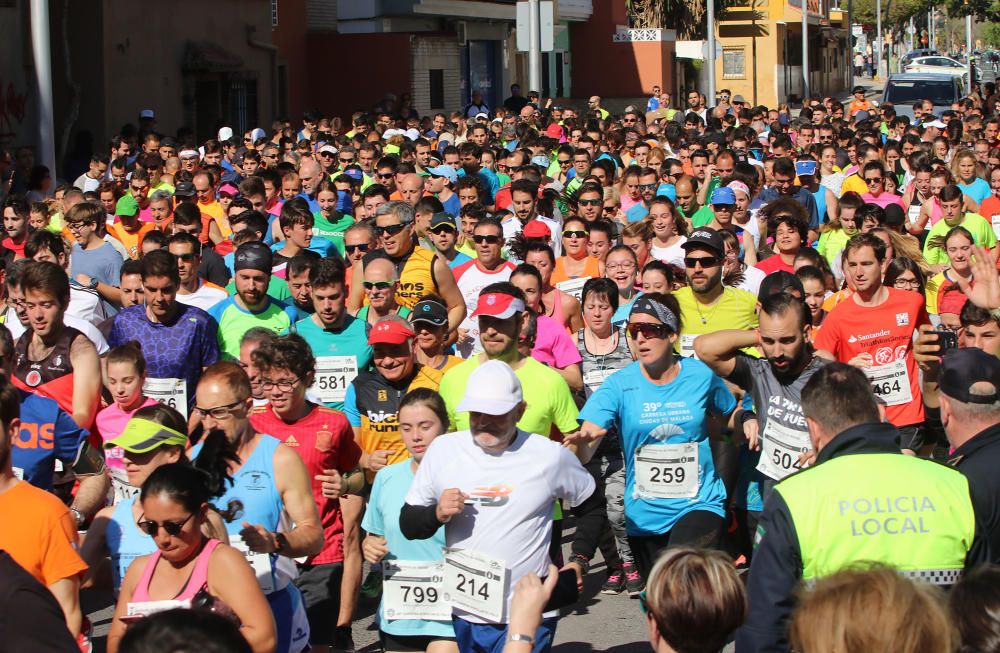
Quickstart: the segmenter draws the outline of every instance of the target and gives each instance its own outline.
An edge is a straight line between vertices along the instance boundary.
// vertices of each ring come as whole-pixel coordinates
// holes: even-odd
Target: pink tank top
[[[193,572],[182,590],[173,600],[192,600],[207,583],[208,565],[212,553],[221,541],[214,539],[209,539],[198,556]],[[146,602],[154,600],[149,597],[148,590],[151,579],[160,558],[160,550],[158,549],[151,556],[133,593],[132,602]]]
[[[562,301],[563,292],[554,288],[552,312],[550,317],[561,325],[565,325]]]

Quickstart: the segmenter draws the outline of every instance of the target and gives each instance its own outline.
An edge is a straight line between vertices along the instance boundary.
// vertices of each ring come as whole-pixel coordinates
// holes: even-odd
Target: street
[[[612,596],[600,594],[600,588],[605,578],[604,564],[598,557],[585,580],[585,588],[580,600],[572,610],[564,612],[556,633],[554,651],[562,653],[606,652],[611,653],[646,653],[651,650],[647,640],[646,624],[638,601],[624,594]],[[104,653],[107,633],[113,612],[111,593],[84,590],[80,593],[84,609],[94,628],[94,653]],[[378,602],[362,600],[353,628],[353,636],[358,653],[372,653],[381,650],[378,641],[378,633],[373,616]],[[573,530],[569,529],[564,535],[564,554],[568,554]]]

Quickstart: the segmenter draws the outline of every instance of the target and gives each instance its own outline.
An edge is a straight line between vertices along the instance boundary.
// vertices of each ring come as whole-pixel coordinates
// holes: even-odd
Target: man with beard
[[[594,492],[595,481],[566,448],[518,427],[527,408],[519,376],[501,359],[483,363],[470,375],[458,409],[469,414],[469,429],[440,436],[429,446],[400,514],[400,530],[408,539],[428,539],[444,524],[446,542],[444,591],[453,597],[453,622],[460,650],[500,651],[506,641],[527,643],[521,650],[539,652],[550,650],[558,616],[556,611],[546,612],[536,632],[508,632],[509,603],[516,581],[531,572],[545,577],[557,573],[547,550],[553,527],[553,503],[562,498],[568,506],[581,507]],[[451,574],[448,568],[467,571],[476,578],[474,589],[460,574]],[[575,557],[572,566],[584,567]],[[504,485],[493,485],[500,478]]]
[[[508,241],[531,223],[537,221],[545,225],[549,230],[550,236],[548,242],[557,258],[561,253],[561,239],[554,235],[561,233],[561,225],[555,220],[549,217],[539,215],[537,211],[539,184],[529,179],[524,178],[513,181],[510,188],[511,200],[509,208],[514,215],[502,221],[504,241]]]
[[[704,226],[693,232],[682,246],[685,252],[684,261],[688,285],[674,292],[680,306],[683,329],[679,341],[681,354],[685,356],[695,356],[695,340],[701,334],[711,333],[725,329],[753,329],[757,327],[756,298],[748,292],[722,285],[722,264],[725,252],[724,242],[719,232]]]
[[[223,356],[230,360],[239,359],[241,337],[250,329],[258,326],[268,328],[276,333],[285,332],[297,319],[297,311],[283,303],[273,299],[266,294],[272,267],[272,252],[263,242],[253,241],[239,246],[235,253],[234,260],[236,294],[212,307],[209,313],[219,325],[218,333],[219,347]]]
[[[811,344],[810,313],[801,300],[785,292],[779,292],[761,299],[758,330],[724,330],[702,335],[697,341],[695,349],[698,357],[719,375],[750,393],[754,403],[755,412],[743,412],[742,420],[750,451],[762,451],[757,469],[768,479],[763,486],[765,500],[774,484],[801,468],[800,456],[812,450],[808,430],[801,410],[800,399],[802,389],[815,372],[828,361],[814,355]],[[740,351],[756,345],[766,358],[755,358]]]

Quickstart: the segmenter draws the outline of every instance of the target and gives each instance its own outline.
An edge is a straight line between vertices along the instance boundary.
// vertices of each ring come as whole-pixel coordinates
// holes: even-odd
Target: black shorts
[[[446,641],[455,642],[455,638],[436,636],[411,636],[393,635],[380,630],[380,641],[384,651],[399,652],[424,652],[430,644],[436,641]]]
[[[343,562],[336,562],[316,565],[303,565],[299,567],[299,576],[295,582],[302,594],[310,626],[310,643],[318,645],[332,645],[340,607],[341,583],[343,572]]]

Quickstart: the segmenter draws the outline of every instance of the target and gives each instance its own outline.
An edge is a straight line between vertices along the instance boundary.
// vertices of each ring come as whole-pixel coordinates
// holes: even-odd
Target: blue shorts
[[[301,593],[295,585],[289,584],[285,588],[265,595],[275,620],[277,645],[274,653],[298,653],[308,647],[310,636],[310,632],[307,614]]]
[[[505,645],[508,631],[507,624],[482,624],[469,622],[459,617],[453,617],[453,624],[460,653],[502,653]],[[558,617],[552,617],[543,620],[534,635],[535,641],[531,653],[548,653],[551,649],[554,638]]]

